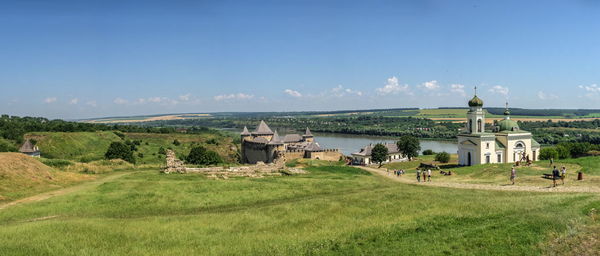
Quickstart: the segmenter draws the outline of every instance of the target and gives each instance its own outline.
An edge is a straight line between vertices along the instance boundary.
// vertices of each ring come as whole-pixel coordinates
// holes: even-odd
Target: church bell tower
[[[479,134],[485,132],[485,113],[483,109],[483,102],[477,95],[477,87],[475,87],[475,95],[468,103],[470,109],[467,113],[467,119],[468,117],[467,126],[467,130],[469,134]]]

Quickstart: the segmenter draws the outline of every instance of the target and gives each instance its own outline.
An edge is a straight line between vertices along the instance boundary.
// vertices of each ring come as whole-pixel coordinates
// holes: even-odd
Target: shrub
[[[543,148],[540,150],[540,154],[539,156],[540,160],[544,160],[557,159],[559,158],[559,154],[556,148],[550,147],[546,147],[548,148]]]
[[[421,153],[424,155],[434,155],[435,153],[433,150],[429,149],[425,150]]]
[[[117,136],[121,138],[123,141],[125,137],[125,134],[121,132],[117,131],[112,132]]]
[[[166,151],[164,147],[163,149],[162,145],[158,150],[158,154],[161,155],[166,155]]]
[[[437,161],[441,163],[448,163],[450,160],[450,154],[446,152],[441,152],[435,155],[435,161]]]
[[[558,158],[561,159],[566,159],[571,157],[571,153],[569,148],[567,146],[563,145],[559,145],[555,147],[558,153]]]
[[[176,138],[173,142],[173,145],[177,146],[181,145],[181,144]]]
[[[16,152],[17,150],[17,148],[13,145],[7,141],[5,140],[0,139],[0,152]]]
[[[48,166],[56,168],[61,168],[69,166],[73,164],[71,161],[62,159],[42,159],[44,158],[40,159],[42,163]]]
[[[221,163],[223,162],[220,156],[216,152],[208,150],[203,147],[200,146],[192,148],[192,149],[186,159],[188,163],[202,165],[211,165]]]
[[[106,153],[105,154],[105,158],[108,159],[121,159],[131,163],[135,163],[135,159],[131,147],[121,142],[112,142],[109,147]]]

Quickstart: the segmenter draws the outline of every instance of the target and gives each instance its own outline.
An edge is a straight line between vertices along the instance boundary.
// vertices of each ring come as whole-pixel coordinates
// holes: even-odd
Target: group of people
[[[561,180],[563,185],[564,185],[564,181],[566,177],[566,173],[567,173],[566,169],[564,166],[560,169],[562,170],[558,170],[556,166],[554,166],[552,173],[553,186],[556,187],[556,180],[560,179]]]
[[[556,181],[560,179],[561,180],[563,185],[567,174],[567,170],[565,166],[563,166],[559,171],[555,165],[552,172],[552,174],[553,186],[556,187]],[[513,186],[515,184],[515,180],[517,176],[516,167],[517,166],[513,166],[511,170],[510,179],[511,180]]]
[[[421,175],[422,177],[422,182],[431,182],[431,177],[432,173],[430,169],[427,170],[423,170],[417,169],[416,174],[417,182],[421,182]]]
[[[395,176],[399,176],[398,177],[403,175],[405,174],[405,170],[401,169],[399,170],[395,170],[393,171]]]

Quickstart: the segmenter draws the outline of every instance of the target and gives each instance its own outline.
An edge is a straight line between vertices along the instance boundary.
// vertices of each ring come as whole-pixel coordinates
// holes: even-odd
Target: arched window
[[[483,120],[479,119],[477,121],[477,130],[478,132],[482,132],[483,128],[482,130],[482,121]]]
[[[473,131],[472,127],[473,129],[473,123],[471,118],[469,121],[468,130],[468,132],[470,133],[474,132]]]

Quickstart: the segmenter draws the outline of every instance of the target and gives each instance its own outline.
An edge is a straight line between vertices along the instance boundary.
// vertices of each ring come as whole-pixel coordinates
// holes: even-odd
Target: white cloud
[[[461,84],[451,84],[450,86],[450,90],[451,92],[459,94],[464,97],[465,95],[466,97],[465,86]]]
[[[489,91],[496,94],[500,94],[506,96],[507,96],[509,92],[509,88],[498,85],[494,86],[489,90]]]
[[[69,103],[70,105],[74,105],[78,104],[79,100],[78,98],[74,98],[70,100]]]
[[[120,105],[129,103],[128,102],[128,100],[121,98],[117,97],[119,98],[115,98],[113,101],[114,103]]]
[[[431,81],[425,82],[420,85],[419,86],[419,87],[430,91],[439,89],[441,87],[437,84],[439,83],[435,80],[433,80]]]
[[[182,101],[189,101],[191,97],[191,94],[187,93],[189,94],[181,95],[179,96],[179,100]]]
[[[381,95],[396,94],[402,92],[408,92],[410,86],[406,85],[400,85],[397,77],[393,76],[393,77],[387,79],[387,82],[385,86],[381,88],[376,88],[376,90],[377,94]]]
[[[97,102],[95,101],[90,101],[86,102],[86,106],[87,105],[94,107],[97,107]]]
[[[331,89],[331,93],[335,96],[338,97],[342,97],[348,94],[353,95],[361,96],[364,94],[360,91],[353,90],[349,88],[345,88],[341,85],[339,85]]]
[[[584,85],[577,86],[581,89],[584,89],[585,91],[593,93],[597,93],[600,92],[600,87],[596,84],[592,84],[588,86],[582,86]]]
[[[550,94],[544,93],[546,92],[539,91],[537,94],[538,98],[541,100],[555,100],[559,98],[557,95]]]
[[[232,94],[220,95],[214,96],[214,100],[219,101],[236,99],[239,100],[246,100],[254,98],[254,95],[252,95],[241,93],[237,93],[239,94]]]
[[[290,96],[298,98],[303,96],[302,95],[300,92],[290,89],[287,89],[283,91],[285,92],[284,93],[288,94]]]
[[[58,100],[57,99],[56,97],[49,97],[45,99],[44,98],[44,103],[49,104],[54,103]]]

